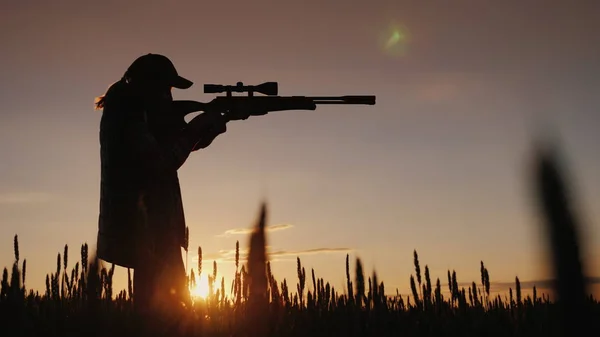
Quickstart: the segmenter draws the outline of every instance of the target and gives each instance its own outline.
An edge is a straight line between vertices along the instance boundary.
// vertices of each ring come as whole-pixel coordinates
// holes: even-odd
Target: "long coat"
[[[144,261],[153,254],[160,254],[160,249],[166,245],[184,245],[186,228],[179,181],[177,171],[187,159],[195,144],[192,139],[186,139],[181,133],[169,138],[159,140],[151,129],[148,119],[148,114],[127,92],[126,84],[121,81],[113,85],[107,93],[100,123],[100,141],[101,175],[97,246],[97,254],[100,259],[128,268],[135,268],[139,261]]]

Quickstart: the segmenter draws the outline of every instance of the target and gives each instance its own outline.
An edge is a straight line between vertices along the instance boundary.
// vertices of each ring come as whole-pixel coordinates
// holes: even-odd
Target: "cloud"
[[[524,296],[531,295],[534,286],[536,287],[538,295],[539,296],[543,294],[553,297],[554,285],[555,281],[551,279],[540,279],[542,280],[520,281],[521,290]],[[515,282],[490,282],[490,293],[494,298],[498,295],[509,297],[509,289],[512,288],[513,292],[513,296],[516,296],[516,286]],[[591,286],[600,284],[600,277],[586,277],[585,280],[588,287],[588,292],[592,291]],[[402,284],[398,285],[393,285],[390,289],[396,288],[405,289],[404,291],[399,293],[405,298],[407,294],[412,297],[412,293],[406,291],[408,284]],[[468,296],[468,289],[472,287],[472,282],[458,282],[459,289],[464,288]],[[440,283],[441,291],[444,296],[448,296],[449,292],[448,283]],[[480,280],[475,282],[478,289],[483,290]],[[393,297],[396,293],[390,293]],[[435,283],[431,286],[435,287]]]
[[[239,235],[250,234],[255,229],[253,228],[239,228],[235,229],[231,229],[226,231],[222,234],[217,235],[217,237],[227,237],[231,235]],[[280,224],[276,225],[268,226],[264,229],[268,232],[270,232],[288,229],[293,227],[293,225],[289,224]]]
[[[327,248],[316,248],[301,250],[290,251],[284,250],[269,252],[269,248],[267,245],[267,249],[269,261],[290,261],[295,260],[296,256],[307,255],[337,253],[347,253],[353,251],[351,248],[342,248],[338,247],[334,248],[329,247]],[[231,262],[235,262],[235,250],[221,250],[217,253],[207,254],[202,257],[204,261]],[[239,256],[240,262],[245,262],[248,255],[248,249],[241,249],[240,247]],[[197,262],[198,258],[196,255],[191,261]],[[285,257],[294,257],[289,259]]]
[[[544,280],[520,281],[520,285],[521,289],[532,289],[534,286],[538,289],[553,289],[555,284],[555,280],[551,279],[547,279]],[[517,288],[515,282],[491,282],[490,285],[491,288],[495,288],[496,291],[504,291],[510,288],[514,290]],[[587,285],[593,285],[600,284],[600,277],[585,277],[584,280]]]
[[[423,101],[434,102],[447,102],[457,98],[464,93],[465,87],[465,83],[458,83],[453,81],[449,81],[444,79],[444,80],[435,81],[421,86],[417,92],[416,98]]]
[[[520,281],[520,286],[522,290],[532,290],[534,286],[539,290],[543,289],[545,290],[554,288],[555,280],[551,279],[547,279],[543,280]],[[490,282],[490,292],[503,292],[508,291],[511,287],[515,292],[516,288],[516,284],[513,280],[513,282]],[[600,277],[586,277],[585,282],[589,285],[595,285],[600,284]],[[466,289],[472,286],[472,282],[458,282],[459,289],[463,287]],[[448,289],[448,284],[441,284],[442,289]],[[481,287],[480,281],[476,281],[477,287]]]
[[[45,203],[55,198],[52,194],[41,192],[14,192],[10,193],[0,194],[0,205],[28,204],[37,203]]]
[[[294,251],[277,251],[268,253],[271,256],[288,256],[307,255],[311,254],[332,253],[340,253],[349,252],[353,250],[349,248],[313,248],[315,249],[310,249]]]
[[[407,92],[415,100],[421,104],[432,104],[436,106],[447,104],[453,104],[462,108],[456,111],[466,113],[464,105],[474,96],[484,99],[489,99],[492,92],[496,95],[505,94],[501,87],[505,80],[509,82],[510,78],[505,79],[496,77],[492,78],[488,76],[480,74],[453,72],[439,72],[432,73],[423,77],[415,78]]]

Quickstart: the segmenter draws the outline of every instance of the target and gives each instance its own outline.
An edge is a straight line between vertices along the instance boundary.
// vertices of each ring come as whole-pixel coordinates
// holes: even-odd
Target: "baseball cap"
[[[125,77],[133,79],[151,80],[160,81],[170,86],[180,89],[189,89],[193,84],[193,82],[180,76],[171,60],[163,55],[150,53],[139,57],[130,65],[125,74]]]

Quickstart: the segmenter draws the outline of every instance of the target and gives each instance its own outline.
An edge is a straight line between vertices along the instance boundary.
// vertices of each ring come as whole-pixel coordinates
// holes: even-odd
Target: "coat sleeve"
[[[159,143],[150,130],[148,124],[142,120],[137,120],[131,124],[126,136],[126,140],[131,148],[132,154],[145,168],[156,174],[159,174],[166,171],[176,171],[184,164],[197,143],[197,139],[189,128],[183,128],[176,137],[173,137],[167,141]]]

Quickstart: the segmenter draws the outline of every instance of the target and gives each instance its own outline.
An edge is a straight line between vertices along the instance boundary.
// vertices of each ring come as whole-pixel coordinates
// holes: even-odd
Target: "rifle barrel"
[[[369,105],[375,105],[376,96],[333,96],[331,97],[308,97],[316,104],[351,104],[358,105],[356,104]]]

